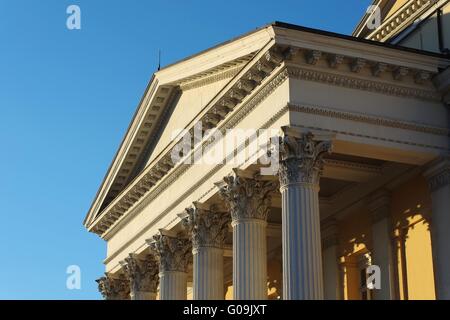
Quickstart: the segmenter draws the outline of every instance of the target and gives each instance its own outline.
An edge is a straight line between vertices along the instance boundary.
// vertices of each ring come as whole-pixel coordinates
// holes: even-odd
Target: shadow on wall
[[[419,176],[394,190],[391,196],[391,219],[392,226],[391,235],[394,265],[395,293],[397,299],[405,300],[428,299],[435,299],[434,279],[430,230],[431,199],[426,181],[423,177]],[[365,288],[365,267],[371,264],[372,236],[370,216],[368,210],[364,208],[346,217],[339,225],[339,244],[340,280],[342,285],[341,292],[343,298],[351,300],[371,299],[371,292]]]

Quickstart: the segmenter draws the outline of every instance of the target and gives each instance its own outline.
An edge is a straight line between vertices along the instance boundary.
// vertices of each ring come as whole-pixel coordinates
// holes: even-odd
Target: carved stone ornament
[[[431,167],[426,170],[424,174],[428,181],[429,188],[431,192],[434,192],[441,188],[450,185],[450,159],[447,157],[442,158],[442,157],[433,162]]]
[[[232,219],[234,221],[245,219],[258,219],[266,221],[270,210],[271,198],[270,193],[277,189],[277,183],[273,181],[263,181],[255,179],[241,177],[240,175],[235,174],[224,177],[225,185],[220,190],[221,197],[226,201],[226,205],[229,207]]]
[[[185,210],[187,214],[183,221],[184,227],[192,234],[192,244],[194,249],[201,247],[209,247],[222,248],[228,231],[229,215],[218,211],[213,208],[209,210],[201,209],[195,206]]]
[[[327,153],[331,153],[332,147],[331,141],[316,141],[313,134],[309,132],[301,135],[300,137],[296,137],[286,134],[280,138],[280,145],[279,150],[280,164],[278,173],[280,180],[280,185],[282,186],[293,183],[307,183],[318,184],[323,167],[323,155]]]
[[[101,294],[105,300],[128,300],[130,297],[130,292],[129,283],[125,277],[117,278],[113,278],[108,272],[104,274],[106,275],[96,280],[98,284],[98,289]]]
[[[138,259],[135,255],[131,254],[122,262],[125,274],[130,282],[130,290],[133,292],[149,292],[156,293],[159,281],[159,268],[158,263],[155,258],[151,255],[147,255],[144,259]]]
[[[191,253],[191,243],[190,239],[186,239],[160,234],[156,234],[158,235],[153,236],[153,241],[150,242],[150,247],[156,254],[159,258],[160,262],[159,268],[160,272],[173,271],[186,272],[192,256]]]

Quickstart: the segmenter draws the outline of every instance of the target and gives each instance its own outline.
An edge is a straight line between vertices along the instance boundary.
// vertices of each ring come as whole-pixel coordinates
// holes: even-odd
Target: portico
[[[85,223],[87,227],[107,241],[106,276],[98,281],[107,299],[268,299],[399,299],[414,297],[414,276],[418,262],[429,276],[423,285],[430,298],[450,299],[450,255],[445,243],[450,241],[447,192],[448,112],[441,93],[432,81],[450,62],[439,55],[384,46],[285,24],[276,23],[158,71],[153,79],[127,135]],[[267,130],[271,136],[261,135],[256,148],[250,148],[256,136],[244,136],[229,153],[218,151],[232,129],[244,132]],[[378,265],[381,271],[381,289],[367,289],[365,269],[370,265]],[[425,255],[417,258],[410,248],[428,243],[421,251]],[[213,153],[220,162],[202,161],[198,164],[185,159],[210,160]],[[198,123],[202,123],[201,136],[193,134]]]

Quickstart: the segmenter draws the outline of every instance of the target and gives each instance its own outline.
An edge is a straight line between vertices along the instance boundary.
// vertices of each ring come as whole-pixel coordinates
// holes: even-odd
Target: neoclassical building
[[[449,156],[450,48],[450,1],[411,0],[395,1],[376,0],[382,23],[371,29],[374,16],[366,13],[351,36],[343,35],[276,22],[204,51],[155,72],[84,222],[85,227],[106,241],[105,275],[97,280],[102,296],[109,299],[450,299],[450,160]],[[367,286],[370,266],[379,267],[375,287]]]

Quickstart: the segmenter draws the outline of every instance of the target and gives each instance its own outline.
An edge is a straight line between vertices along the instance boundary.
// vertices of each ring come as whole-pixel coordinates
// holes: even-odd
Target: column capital
[[[297,133],[286,127],[282,127],[283,135],[279,137],[279,157],[280,165],[278,173],[280,181],[281,187],[289,184],[300,183],[307,183],[318,184],[323,167],[323,155],[332,151],[332,143],[330,137],[323,138],[317,137],[310,132],[306,133]]]
[[[159,271],[161,272],[172,271],[187,272],[187,267],[191,259],[190,251],[191,251],[190,239],[186,239],[175,236],[171,236],[163,233],[161,229],[159,234],[154,235],[152,239],[146,240],[152,250],[160,260]]]
[[[376,191],[369,196],[368,201],[368,208],[370,212],[371,216],[372,222],[375,223],[381,220],[390,216],[391,195],[389,191],[384,189],[379,189],[381,190]]]
[[[130,288],[132,292],[147,292],[156,293],[158,285],[159,279],[158,273],[159,273],[158,263],[154,256],[150,254],[143,258],[139,258],[134,254],[130,254],[129,256],[119,263],[123,266],[123,268],[126,276],[130,282]]]
[[[434,161],[429,165],[427,169],[424,173],[424,176],[427,178],[430,191],[433,192],[441,188],[450,184],[450,158],[446,157],[440,157]]]
[[[270,193],[277,189],[277,183],[274,181],[266,181],[253,178],[244,177],[240,175],[238,170],[234,170],[234,173],[223,178],[224,183],[219,192],[221,197],[226,201],[226,204],[230,211],[233,222],[248,219],[254,219],[266,221],[270,210],[271,198]]]
[[[102,295],[104,299],[109,300],[129,300],[130,296],[129,284],[126,278],[122,276],[120,277],[114,277],[109,273],[105,273],[104,276],[96,280],[98,284],[98,290]]]
[[[229,215],[222,212],[219,212],[215,206],[213,206],[208,209],[202,208],[198,203],[194,203],[192,207],[185,209],[185,213],[182,222],[184,227],[188,230],[192,237],[192,241],[193,251],[201,247],[209,247],[222,248],[228,231]]]

